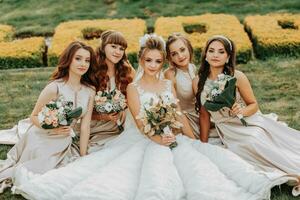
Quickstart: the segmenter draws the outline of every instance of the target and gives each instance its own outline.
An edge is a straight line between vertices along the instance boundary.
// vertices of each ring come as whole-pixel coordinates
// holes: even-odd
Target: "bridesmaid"
[[[190,42],[186,37],[179,33],[174,33],[167,38],[166,46],[167,58],[169,62],[169,66],[164,73],[165,78],[171,80],[176,91],[180,106],[182,110],[189,122],[193,130],[195,137],[199,138],[200,131],[199,120],[199,116],[195,110],[195,94],[192,87],[192,81],[196,76],[196,66],[192,63],[193,55],[193,48]],[[215,139],[210,139],[210,142],[216,142],[221,140],[215,138],[219,137],[218,136],[214,128],[210,133],[210,137]]]
[[[98,69],[95,75],[97,80],[96,91],[100,91],[118,89],[126,96],[126,89],[128,84],[131,83],[135,74],[135,71],[130,64],[125,53],[127,46],[127,42],[121,32],[109,30],[102,33],[101,38],[101,42],[100,46],[96,49],[98,64]],[[118,136],[121,132],[117,124],[118,119],[123,125],[125,121],[125,112],[109,114],[99,114],[94,111],[92,116],[91,127],[91,133],[89,141],[89,152],[93,152],[101,149],[105,143]]]
[[[65,100],[73,102],[74,108],[78,107],[82,108],[81,122],[80,155],[83,156],[87,154],[87,145],[90,132],[89,128],[93,107],[93,100],[95,94],[93,76],[93,72],[96,65],[96,57],[92,48],[80,42],[72,42],[63,52],[59,59],[56,69],[50,78],[50,82],[42,91],[31,114],[30,118],[31,124],[19,140],[7,154],[7,159],[0,161],[0,169],[1,193],[5,187],[11,186],[12,181],[17,181],[25,178],[34,172],[41,174],[51,169],[56,168],[69,162],[78,156],[78,152],[71,147],[72,139],[71,135],[72,127],[67,126],[51,129],[42,129],[38,120],[38,114],[47,103],[61,95],[63,96]]]
[[[199,73],[199,77],[193,81],[193,87],[196,93],[196,107],[200,114],[200,138],[202,142],[208,142],[208,132],[210,124],[210,116],[215,122],[216,128],[222,140],[226,147],[258,168],[270,172],[277,171],[288,176],[295,177],[295,182],[291,184],[298,185],[293,188],[293,195],[299,195],[300,191],[299,181],[300,179],[300,131],[288,127],[261,114],[258,110],[258,105],[249,81],[244,73],[235,69],[236,52],[234,43],[229,39],[224,36],[214,36],[208,40],[203,51]],[[236,102],[231,109],[225,107],[219,111],[215,112],[208,111],[202,106],[205,102],[206,97],[211,87],[213,82],[221,72],[236,77],[237,81],[236,83],[237,93]],[[235,116],[239,114],[244,117],[249,126],[243,126],[239,119]]]

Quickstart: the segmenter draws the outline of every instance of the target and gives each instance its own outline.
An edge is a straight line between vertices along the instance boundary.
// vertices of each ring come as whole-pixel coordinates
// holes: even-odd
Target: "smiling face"
[[[104,49],[105,54],[106,58],[106,61],[109,62],[114,63],[112,64],[117,64],[122,58],[124,54],[125,50],[126,49],[122,46],[117,44],[107,44]]]
[[[155,49],[151,50],[147,50],[144,54],[140,61],[142,66],[144,70],[144,74],[150,76],[156,76],[161,70],[163,66],[164,59],[162,54],[159,50]]]
[[[191,56],[188,48],[184,42],[180,39],[178,39],[169,45],[171,46],[169,47],[170,51],[170,57],[172,62],[176,65],[180,67],[187,67],[191,59]]]
[[[81,48],[75,52],[75,53],[72,59],[72,61],[69,68],[70,73],[81,76],[85,74],[88,70],[90,66],[90,56],[91,56],[89,51],[85,49]]]
[[[208,46],[206,54],[206,59],[210,66],[213,67],[224,67],[226,62],[229,58],[228,54],[225,49],[224,45],[219,41],[215,40],[216,41],[210,42],[212,43]]]

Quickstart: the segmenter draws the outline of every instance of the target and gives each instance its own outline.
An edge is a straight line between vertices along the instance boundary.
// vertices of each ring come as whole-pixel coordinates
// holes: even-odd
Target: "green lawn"
[[[266,61],[253,60],[247,64],[238,65],[238,69],[242,70],[249,77],[261,109],[265,113],[274,112],[279,115],[280,120],[287,122],[293,128],[300,130],[300,110],[298,106],[300,105],[300,85],[299,81],[300,69],[300,59],[290,58],[271,58]],[[46,85],[49,77],[54,68],[36,68],[38,69],[10,70],[0,71],[0,129],[9,128],[16,124],[18,120],[28,117],[42,88]],[[278,187],[274,189],[272,195],[272,200],[289,200],[298,199],[292,197],[290,193],[291,188],[286,186],[282,186],[281,191]],[[22,199],[22,197],[11,195],[8,189],[4,194],[0,195],[0,199]],[[0,145],[0,159],[4,159],[10,146],[4,145]]]
[[[63,1],[55,0],[42,1],[38,0],[28,0],[24,1],[16,0],[0,0],[0,23],[9,24],[16,27],[17,35],[21,36],[32,35],[53,35],[55,27],[61,22],[78,19],[124,18],[131,18],[138,17],[146,20],[148,27],[153,27],[156,18],[160,16],[197,15],[205,13],[226,13],[235,15],[242,20],[246,15],[259,14],[265,14],[271,12],[279,12],[300,13],[300,2],[297,0],[244,0],[172,0],[153,0],[149,1],[133,0],[87,0],[83,1],[77,0],[70,1],[70,0]]]

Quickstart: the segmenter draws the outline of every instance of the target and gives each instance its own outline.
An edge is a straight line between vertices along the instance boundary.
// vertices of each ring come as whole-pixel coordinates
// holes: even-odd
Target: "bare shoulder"
[[[58,85],[57,81],[52,81],[48,83],[43,90],[43,92],[50,93],[55,93],[55,95],[58,91]]]
[[[243,72],[236,70],[235,71],[235,76],[237,80],[237,83],[236,84],[238,88],[242,88],[248,85],[250,85],[250,83],[247,77]]]
[[[131,82],[133,83],[128,84],[127,89],[126,87],[127,94],[132,93],[136,91],[135,83]]]
[[[175,77],[175,73],[174,69],[170,68],[168,68],[164,71],[164,75],[166,79],[173,80]]]
[[[241,71],[237,70],[236,69],[234,75],[237,79],[237,80],[241,79],[245,79],[246,78],[247,79],[246,75]]]

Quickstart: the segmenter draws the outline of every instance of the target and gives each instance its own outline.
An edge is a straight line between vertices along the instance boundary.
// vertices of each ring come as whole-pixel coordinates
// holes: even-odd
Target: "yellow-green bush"
[[[186,33],[187,36],[196,51],[196,59],[199,59],[199,51],[204,47],[206,42],[211,36],[216,35],[222,35],[226,36],[234,41],[237,47],[237,58],[238,62],[246,62],[250,60],[252,51],[252,46],[247,34],[244,30],[243,26],[236,17],[232,15],[218,14],[205,14],[198,16],[189,16],[167,17],[162,17],[158,18],[155,24],[155,33],[162,36],[166,39],[171,33],[176,32]]]
[[[43,66],[43,54],[45,51],[45,43],[43,37],[36,37],[21,39],[12,40],[13,32],[12,26],[0,25],[0,69],[15,68],[38,67]]]
[[[146,30],[146,25],[144,20],[138,19],[105,19],[101,20],[87,20],[71,21],[62,23],[56,28],[51,47],[50,47],[48,55],[48,59],[51,66],[56,65],[58,57],[61,53],[67,46],[71,42],[77,40],[82,41],[90,45],[95,48],[99,45],[99,38],[89,39],[91,40],[85,39],[86,36],[93,37],[93,35],[98,36],[104,31],[111,29],[122,32],[128,43],[128,47],[126,51],[129,57],[130,62],[136,62],[136,55],[139,48],[139,38],[143,35]]]
[[[2,42],[7,40],[12,36],[13,32],[13,27],[11,26],[5,25],[1,25],[0,23],[0,42]]]
[[[246,17],[244,22],[246,30],[248,31],[253,43],[255,53],[256,57],[264,59],[270,56],[285,55],[300,56],[300,14],[269,14],[263,16],[259,15],[251,16]]]

